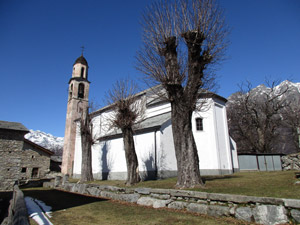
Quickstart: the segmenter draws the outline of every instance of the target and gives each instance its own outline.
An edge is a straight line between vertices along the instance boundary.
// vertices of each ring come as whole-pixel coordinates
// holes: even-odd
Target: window
[[[201,118],[196,118],[195,122],[196,120],[196,130],[199,131],[203,131],[203,119]]]
[[[84,98],[84,84],[82,83],[80,83],[78,89],[78,98]]]
[[[84,78],[84,67],[81,67],[81,78]]]
[[[72,97],[73,89],[73,84],[71,84],[69,92],[69,99],[73,98]]]
[[[32,176],[30,177],[34,178],[38,178],[38,176],[39,168],[33,168],[32,171]]]
[[[23,167],[21,171],[21,173],[26,173],[26,169],[27,171],[26,167]]]

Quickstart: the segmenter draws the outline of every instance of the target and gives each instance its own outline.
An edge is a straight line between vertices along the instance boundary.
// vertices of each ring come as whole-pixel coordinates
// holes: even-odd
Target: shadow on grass
[[[63,191],[53,190],[31,189],[23,189],[24,196],[29,196],[42,201],[47,205],[52,207],[52,212],[60,210],[66,209],[83,205],[101,201],[108,201],[104,199],[103,199],[86,196],[64,192]]]
[[[234,175],[225,175],[221,176],[204,176],[202,177],[204,181],[211,181],[216,180],[227,179],[240,178],[240,176]]]
[[[0,192],[0,224],[1,224],[4,218],[7,217],[9,204],[11,199],[12,199],[13,193],[14,192]]]

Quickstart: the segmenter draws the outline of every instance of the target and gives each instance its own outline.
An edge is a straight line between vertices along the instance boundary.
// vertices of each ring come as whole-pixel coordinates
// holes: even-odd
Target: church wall
[[[232,152],[230,148],[230,139],[228,129],[227,120],[226,109],[224,103],[225,102],[216,101],[213,106],[214,112],[214,114],[213,114],[215,126],[214,125],[215,131],[216,140],[215,142],[218,150],[219,166],[220,169],[222,173],[220,174],[225,174],[232,173],[233,168],[232,167]]]
[[[151,117],[159,115],[164,113],[171,112],[171,104],[169,103],[165,103],[163,104],[152,106],[147,108],[146,112],[146,116],[149,117]]]
[[[87,66],[80,63],[78,63],[73,66],[73,70],[72,77],[79,77],[77,78],[81,77],[81,69],[84,68],[83,78],[87,79],[87,73],[86,75],[87,70]]]
[[[199,112],[194,112],[192,118],[192,127],[200,161],[199,165],[201,175],[215,175],[232,173],[231,153],[227,125],[224,103],[218,102],[222,106],[216,115],[215,101],[210,100],[210,106],[205,111]],[[177,172],[177,165],[174,148],[171,119],[162,125],[159,131],[147,131],[147,133],[138,134],[134,136],[136,151],[139,163],[139,170],[143,179],[150,178],[154,175],[162,178],[167,177],[176,176]],[[94,179],[117,179],[122,180],[126,179],[127,171],[125,156],[122,137],[116,136],[96,144],[92,148],[92,163]],[[93,118],[95,136],[102,136],[113,131],[113,130],[108,131],[107,120],[112,111],[105,111]],[[74,177],[80,177],[81,169],[81,143],[79,134],[77,131],[74,171]],[[147,108],[146,113],[147,118],[171,111],[169,102]],[[203,118],[204,131],[197,131],[195,120],[198,117]],[[221,138],[217,134],[217,130],[221,131]],[[218,124],[216,124],[216,116],[218,116]]]
[[[194,112],[192,116],[192,126],[194,137],[198,151],[200,171],[201,175],[214,174],[219,174],[219,166],[217,150],[215,140],[214,122],[212,114],[213,114],[213,110],[212,105],[204,111],[200,112]],[[196,131],[196,118],[203,118],[203,131]]]
[[[82,155],[81,148],[81,138],[79,134],[79,128],[77,124],[76,128],[77,127],[75,139],[75,147],[74,156],[73,173],[73,177],[76,177],[77,174],[81,174],[81,159]]]
[[[93,173],[96,179],[113,179],[120,180],[125,179],[127,169],[126,168],[125,153],[123,149],[123,142],[122,138],[115,138],[117,139],[112,139],[101,142],[93,146],[92,157],[93,155]]]
[[[155,142],[156,131],[153,131],[149,132],[136,135],[134,137],[136,152],[138,158],[139,166],[139,170],[141,173],[141,178],[144,180],[150,179],[154,177],[157,166],[155,159],[156,159],[157,155],[157,146]]]
[[[177,164],[175,152],[174,147],[173,137],[172,130],[171,120],[169,120],[163,124],[159,132],[160,138],[159,148],[158,155],[158,173],[159,177],[163,178],[176,176],[177,174]]]
[[[114,128],[110,128],[109,121],[112,116],[112,112],[113,113],[110,109],[109,111],[105,111],[98,115],[94,118],[93,117],[94,130],[94,134],[98,136],[99,137],[104,136],[108,134],[113,132],[116,129]]]

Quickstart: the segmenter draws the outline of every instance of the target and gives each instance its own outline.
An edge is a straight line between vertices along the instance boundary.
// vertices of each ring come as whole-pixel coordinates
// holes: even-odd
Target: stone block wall
[[[16,181],[20,179],[20,175],[21,171],[20,169],[21,161],[21,155],[23,144],[24,132],[13,131],[5,130],[0,129],[0,190],[12,190],[13,186]]]
[[[216,217],[227,216],[250,222],[255,222],[261,224],[271,224],[300,223],[300,200],[296,199],[269,198],[265,197],[260,197],[237,195],[211,193],[168,189],[134,188],[121,188],[112,186],[88,184],[69,183],[65,178],[58,178],[54,180],[56,181],[44,183],[44,187],[49,187],[71,192],[122,201],[136,203],[139,205],[148,206],[155,208],[160,208],[164,207],[179,210],[184,210],[201,214],[205,214]]]
[[[287,156],[282,156],[281,161],[282,159],[282,166],[283,170],[300,170],[300,153],[294,153],[296,154],[285,155]]]
[[[37,148],[25,142],[24,143],[23,151],[22,155],[21,170],[21,175],[22,179],[39,178],[43,178],[47,175],[46,174],[50,172],[50,157],[48,153],[43,152]],[[37,173],[35,177],[33,175],[33,171],[34,167],[36,169]]]

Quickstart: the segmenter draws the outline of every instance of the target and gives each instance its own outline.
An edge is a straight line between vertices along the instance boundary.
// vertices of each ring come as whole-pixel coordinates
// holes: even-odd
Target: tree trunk
[[[93,180],[92,168],[91,149],[91,143],[88,136],[90,134],[84,134],[81,136],[82,148],[82,156],[81,173],[81,177],[80,181],[82,182],[91,181]]]
[[[123,140],[125,152],[126,161],[127,165],[127,176],[126,185],[130,186],[130,185],[138,183],[140,180],[139,172],[138,167],[138,163],[137,156],[135,150],[134,142],[133,137],[133,133],[132,128],[123,128],[122,130],[123,136]]]
[[[201,47],[202,37],[193,31],[182,34],[186,41],[188,49],[188,77],[186,86],[182,88],[182,80],[176,78],[180,77],[179,66],[177,61],[176,38],[170,38],[166,40],[165,48],[161,50],[161,54],[165,57],[165,66],[169,75],[169,81],[164,84],[164,86],[168,94],[168,97],[171,103],[172,113],[172,124],[174,144],[177,163],[178,178],[176,186],[179,188],[191,188],[197,186],[203,186],[204,184],[200,176],[199,163],[199,159],[196,144],[193,136],[191,120],[193,111],[195,110],[197,102],[199,89],[202,83],[204,59],[205,57],[201,55]]]
[[[177,169],[178,171],[176,188],[192,188],[198,186],[203,186],[204,184],[200,176],[198,150],[197,149],[192,130],[191,118],[193,110],[187,111],[181,109],[180,104],[171,104],[172,110],[172,123],[173,135],[175,151],[177,162]]]

